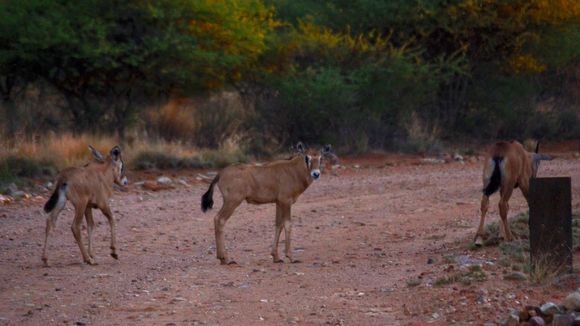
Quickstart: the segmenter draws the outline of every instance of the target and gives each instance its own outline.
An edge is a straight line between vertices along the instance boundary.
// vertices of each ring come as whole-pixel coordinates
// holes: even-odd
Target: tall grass
[[[23,139],[10,143],[0,144],[0,183],[14,182],[18,178],[40,177],[54,175],[57,171],[69,166],[79,166],[93,159],[87,147],[91,145],[106,155],[112,147],[119,144],[115,137],[107,136],[62,134],[64,135],[50,135],[46,137],[33,137],[27,140]],[[135,139],[127,144],[122,145],[123,160],[129,164],[130,169],[163,169],[224,167],[229,164],[247,162],[249,158],[243,145],[238,141],[232,138],[222,143],[218,149],[200,149],[180,142],[157,139],[149,139],[145,137]]]

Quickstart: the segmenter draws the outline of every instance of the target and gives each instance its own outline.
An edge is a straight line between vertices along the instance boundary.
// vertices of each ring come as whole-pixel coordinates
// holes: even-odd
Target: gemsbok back
[[[88,147],[96,159],[82,167],[68,167],[58,174],[55,190],[44,206],[45,212],[49,214],[46,224],[45,242],[42,257],[44,264],[48,267],[47,250],[47,244],[50,231],[55,225],[59,214],[65,206],[67,200],[71,202],[75,210],[75,215],[71,228],[75,239],[80,249],[84,262],[90,265],[96,265],[92,248],[92,233],[94,225],[92,209],[97,208],[105,215],[110,225],[111,239],[110,248],[112,257],[118,259],[115,234],[116,225],[108,202],[113,193],[113,183],[125,187],[128,183],[125,173],[125,169],[121,155],[121,150],[119,146],[113,147],[106,158],[98,151],[91,146]],[[83,216],[86,217],[88,238],[88,254],[83,244],[81,236],[81,227]]]
[[[216,183],[223,197],[223,206],[214,218],[217,257],[222,264],[235,264],[235,261],[228,259],[225,248],[224,229],[226,222],[243,200],[251,204],[259,204],[276,203],[276,217],[274,239],[271,254],[275,263],[284,262],[278,256],[278,244],[281,231],[285,229],[285,256],[293,263],[298,261],[293,259],[291,249],[291,207],[297,199],[310,185],[313,181],[319,179],[321,174],[320,167],[323,158],[328,158],[336,163],[337,157],[332,152],[330,145],[326,145],[322,150],[306,149],[302,143],[298,143],[296,147],[296,155],[287,160],[278,160],[261,166],[251,165],[235,165],[229,166],[220,171],[211,183],[207,192],[202,196],[201,209],[205,212],[213,207],[213,193]]]
[[[509,241],[513,240],[513,236],[511,232],[507,218],[509,207],[508,202],[514,189],[519,187],[527,202],[528,199],[529,185],[530,178],[536,177],[540,161],[545,160],[552,160],[551,156],[538,153],[539,147],[539,142],[537,143],[535,153],[527,152],[519,142],[515,141],[500,141],[491,146],[487,154],[484,165],[483,174],[483,194],[481,202],[481,214],[480,223],[474,240],[475,244],[479,246],[483,244],[483,237],[485,236],[484,225],[485,216],[489,206],[489,197],[498,190],[500,191],[499,212],[501,218],[500,231],[504,240]]]

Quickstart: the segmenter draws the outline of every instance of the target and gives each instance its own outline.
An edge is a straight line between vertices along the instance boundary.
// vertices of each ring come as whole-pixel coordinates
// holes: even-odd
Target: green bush
[[[130,164],[135,170],[160,169],[160,170],[167,169],[199,168],[203,168],[207,167],[202,161],[197,158],[187,158],[179,157],[165,153],[153,151],[144,151],[137,154]]]
[[[55,175],[57,171],[55,164],[51,162],[44,161],[40,161],[33,159],[20,156],[11,155],[0,159],[0,183],[5,183],[17,181],[18,179],[25,178],[35,178],[51,176]]]

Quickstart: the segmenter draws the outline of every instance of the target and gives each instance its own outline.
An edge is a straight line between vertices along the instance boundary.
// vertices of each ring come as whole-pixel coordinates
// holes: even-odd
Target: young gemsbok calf
[[[47,244],[50,231],[54,227],[59,214],[65,206],[67,200],[71,201],[75,211],[75,216],[71,227],[75,239],[80,249],[84,262],[91,265],[96,265],[92,248],[92,233],[94,225],[92,209],[97,208],[105,215],[110,225],[111,239],[110,249],[112,258],[119,259],[116,251],[115,222],[108,202],[113,192],[113,182],[123,187],[128,184],[119,146],[113,147],[106,158],[98,151],[91,146],[88,147],[96,160],[81,167],[70,167],[65,169],[58,175],[55,189],[52,195],[43,208],[48,215],[46,225],[45,242],[42,257],[43,262],[47,267]],[[88,243],[88,254],[85,249],[81,236],[81,226],[84,214],[87,223]]]
[[[474,240],[476,245],[479,246],[483,244],[483,238],[485,234],[484,227],[485,216],[487,212],[489,204],[489,197],[499,189],[500,190],[499,213],[501,218],[500,231],[505,241],[509,241],[513,240],[513,236],[511,232],[507,218],[509,207],[508,202],[514,189],[519,187],[527,202],[528,199],[529,184],[530,178],[536,178],[539,165],[541,160],[552,160],[552,157],[547,155],[538,153],[539,147],[539,142],[537,143],[535,153],[527,152],[519,142],[515,141],[508,142],[504,141],[500,141],[491,146],[486,157],[483,173],[483,194],[481,202],[481,214],[480,223]]]
[[[293,259],[291,249],[291,205],[295,203],[297,199],[309,186],[312,182],[320,177],[321,160],[329,157],[332,161],[337,162],[337,157],[332,153],[330,145],[326,145],[322,150],[306,149],[302,143],[298,143],[296,149],[298,154],[287,160],[278,160],[262,166],[250,165],[234,165],[227,167],[220,171],[211,183],[207,192],[202,196],[201,209],[205,212],[213,207],[213,191],[216,183],[223,197],[223,206],[214,218],[217,258],[224,264],[235,264],[234,260],[228,260],[225,249],[224,228],[226,222],[235,210],[244,200],[251,204],[259,204],[276,203],[276,217],[274,239],[271,254],[275,263],[283,262],[278,256],[278,244],[281,231],[285,229],[285,256],[293,263],[298,261]]]

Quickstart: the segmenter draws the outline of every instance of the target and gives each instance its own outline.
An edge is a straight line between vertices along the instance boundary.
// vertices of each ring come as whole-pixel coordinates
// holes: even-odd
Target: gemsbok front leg
[[[279,258],[278,252],[278,248],[279,240],[281,232],[284,227],[283,211],[282,207],[278,202],[276,205],[276,211],[275,232],[274,241],[273,243],[271,255],[272,255],[274,264],[275,263],[281,263],[284,261],[283,260]]]
[[[301,261],[293,259],[293,257],[291,245],[291,233],[292,229],[291,212],[291,207],[292,206],[288,205],[284,207],[283,212],[285,235],[285,255],[289,260],[292,263],[298,263]]]
[[[81,226],[86,207],[86,203],[85,205],[75,206],[75,216],[71,228],[72,232],[81,252],[82,257],[84,262],[90,265],[96,265],[95,261],[88,254],[84,245],[82,241]]]
[[[109,207],[105,206],[100,208],[101,212],[104,214],[108,221],[110,228],[110,234],[111,240],[110,244],[111,254],[110,254],[114,259],[118,259],[118,255],[116,251],[117,247],[116,242],[116,222]]]
[[[91,258],[95,259],[95,258],[92,245],[92,234],[95,226],[91,207],[87,207],[85,211],[85,217],[87,224],[88,245],[88,253]]]

